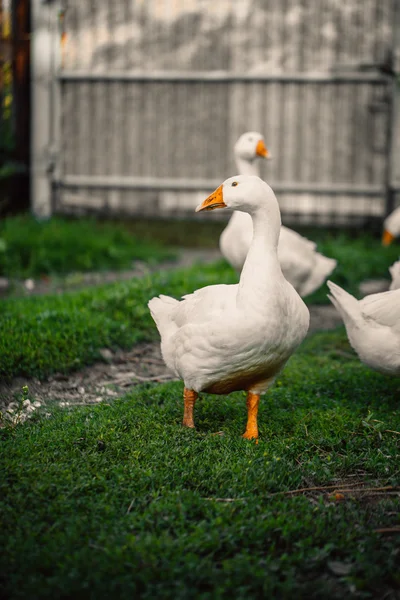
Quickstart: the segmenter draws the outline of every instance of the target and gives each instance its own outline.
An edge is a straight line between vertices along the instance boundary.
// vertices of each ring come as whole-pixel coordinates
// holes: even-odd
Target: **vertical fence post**
[[[31,157],[31,210],[34,216],[40,219],[45,219],[50,217],[52,213],[52,172],[54,168],[55,148],[56,144],[54,126],[54,103],[57,99],[54,83],[58,68],[57,59],[58,29],[57,14],[58,2],[50,0],[32,0],[32,30],[31,53],[31,75],[32,89],[31,98],[32,106],[31,110],[32,130]]]

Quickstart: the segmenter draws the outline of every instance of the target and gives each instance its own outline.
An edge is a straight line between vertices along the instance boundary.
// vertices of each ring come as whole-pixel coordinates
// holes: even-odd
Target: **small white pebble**
[[[24,399],[23,406],[26,407],[31,405],[31,401],[29,399],[26,399],[25,401]]]
[[[36,400],[33,404],[33,405],[35,408],[39,408],[41,406],[41,402],[37,401]]]
[[[26,409],[28,413],[35,411],[37,409],[32,405],[28,406],[27,407]]]
[[[26,280],[25,281],[25,285],[26,289],[30,291],[34,289],[35,285],[35,283],[33,279],[28,279]]]
[[[82,395],[85,393],[85,388],[81,386],[79,387],[78,388],[78,393]]]
[[[100,402],[104,399],[100,396],[99,396],[95,398],[95,399],[96,402]]]
[[[11,402],[8,406],[9,409],[13,409],[13,410],[17,408],[17,403],[15,402]]]

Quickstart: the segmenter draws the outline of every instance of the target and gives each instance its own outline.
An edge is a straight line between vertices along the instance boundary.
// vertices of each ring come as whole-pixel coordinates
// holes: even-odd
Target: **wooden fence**
[[[101,0],[91,1],[70,0],[45,7],[38,8],[37,22],[46,9],[55,59],[47,68],[54,76],[49,96],[51,138],[46,147],[47,167],[42,159],[42,174],[50,171],[49,189],[57,210],[96,210],[155,216],[190,214],[199,197],[235,171],[232,148],[238,136],[246,130],[262,131],[274,160],[262,166],[262,175],[277,190],[285,221],[346,223],[383,215],[394,203],[394,119],[396,44],[399,16],[399,0],[282,0],[195,0]]]

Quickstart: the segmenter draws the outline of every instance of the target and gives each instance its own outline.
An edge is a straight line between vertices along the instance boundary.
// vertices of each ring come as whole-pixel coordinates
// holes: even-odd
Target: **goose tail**
[[[179,303],[179,301],[171,297],[163,295],[158,296],[160,297],[153,297],[148,303],[148,308],[160,334],[161,338],[173,333],[177,328],[173,320],[173,313]]]
[[[312,293],[318,289],[331,274],[337,265],[337,261],[333,258],[329,258],[319,253],[316,253],[316,261],[308,279],[304,283],[301,290],[301,296],[304,297]]]
[[[340,314],[345,324],[350,321],[355,321],[360,312],[358,300],[351,295],[336,284],[328,280],[327,283],[330,292],[327,296]]]

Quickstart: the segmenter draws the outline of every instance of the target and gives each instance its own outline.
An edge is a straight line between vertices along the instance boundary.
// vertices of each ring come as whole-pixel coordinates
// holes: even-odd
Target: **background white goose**
[[[397,260],[390,268],[389,266],[389,271],[391,275],[392,281],[390,285],[389,290],[395,290],[400,288],[400,260]]]
[[[335,259],[328,258],[317,252],[315,243],[305,238],[289,228],[282,226],[279,239],[278,254],[284,276],[303,297],[318,289],[335,268],[337,263]],[[223,255],[226,259],[239,273],[242,268],[252,239],[252,222],[249,214],[235,210],[220,237],[220,248]],[[270,158],[261,134],[257,132],[248,132],[240,136],[234,147],[235,160],[239,173],[243,175],[259,175],[259,170],[257,162],[258,157]]]
[[[386,246],[390,245],[396,237],[400,236],[400,205],[385,219],[383,225],[384,229],[382,239],[382,245]]]
[[[369,295],[359,301],[333,282],[327,281],[330,292],[329,298],[340,314],[344,322],[349,342],[358,355],[360,360],[375,370],[385,374],[400,376],[400,289]]]
[[[309,324],[309,311],[299,295],[283,276],[277,254],[277,247],[281,223],[278,203],[272,189],[257,176],[237,176],[228,179],[198,207],[196,211],[227,207],[245,211],[251,216],[253,224],[253,237],[241,275],[239,284],[209,286],[198,290],[179,301],[166,295],[151,299],[148,305],[161,336],[161,351],[167,366],[184,381],[184,411],[183,426],[194,427],[193,410],[199,391],[225,395],[237,390],[246,390],[248,415],[246,430],[243,437],[249,439],[258,437],[257,416],[260,394],[266,392],[290,356],[306,335]]]

